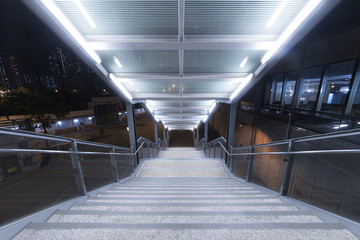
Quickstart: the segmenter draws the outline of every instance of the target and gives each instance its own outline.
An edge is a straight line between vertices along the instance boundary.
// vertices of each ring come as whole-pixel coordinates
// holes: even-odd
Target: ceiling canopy
[[[25,0],[23,2],[45,22],[88,64],[94,69],[96,73],[128,101],[134,103],[143,102],[157,121],[162,121],[170,130],[181,129],[192,129],[198,125],[200,121],[206,121],[219,102],[231,103],[239,99],[260,76],[279,54],[284,46],[291,46],[291,41],[297,41],[317,22],[339,2],[338,0],[174,0]]]

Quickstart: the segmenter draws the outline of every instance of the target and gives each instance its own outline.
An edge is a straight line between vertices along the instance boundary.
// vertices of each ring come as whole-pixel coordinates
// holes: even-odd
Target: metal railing
[[[156,143],[141,137],[137,141],[138,149],[117,146],[62,137],[15,130],[4,129],[0,128],[0,190],[2,209],[0,213],[0,225],[32,212],[40,210],[58,202],[67,200],[80,195],[86,195],[89,190],[93,190],[121,179],[131,175],[139,161],[146,158],[153,158],[157,156],[160,150],[167,148],[167,143],[159,139]],[[15,209],[12,204],[19,203],[20,200],[25,211],[7,211],[7,209]],[[32,202],[37,202],[39,206],[32,206]]]
[[[205,155],[211,158],[220,158],[224,160],[231,172],[249,182],[253,182],[278,192],[283,195],[287,195],[334,212],[360,222],[360,217],[358,213],[360,209],[354,199],[360,198],[360,163],[358,159],[360,152],[359,145],[360,147],[359,129],[339,132],[302,137],[262,144],[234,148],[231,146],[226,147],[224,143],[224,139],[220,138],[206,144],[202,139],[197,144],[197,149],[203,149]]]

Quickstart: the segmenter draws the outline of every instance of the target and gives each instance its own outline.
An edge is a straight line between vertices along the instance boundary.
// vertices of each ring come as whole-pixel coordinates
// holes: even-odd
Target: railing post
[[[76,184],[77,184],[78,192],[80,195],[84,195],[87,193],[85,183],[81,165],[79,157],[77,144],[75,140],[74,139],[71,143],[72,147],[69,149],[74,152],[76,152],[70,154],[71,159],[74,172],[75,176]]]
[[[229,163],[230,161],[230,171],[232,174],[233,170],[234,160],[234,156],[229,156],[229,161],[230,159]],[[229,148],[230,152],[228,153],[233,154],[234,150],[235,149],[231,146],[229,146]]]
[[[224,159],[222,158],[223,152],[223,150],[221,144],[220,147],[220,159]]]
[[[119,182],[118,168],[116,158],[116,156],[112,154],[110,156],[112,168],[114,180],[115,182]],[[115,147],[113,146],[110,152],[111,153],[116,153]]]
[[[249,182],[251,181],[251,176],[252,172],[253,162],[254,157],[253,155],[249,155],[247,158],[248,162],[247,172],[246,181]],[[254,148],[252,144],[249,149],[249,153],[254,153]]]
[[[130,161],[132,171],[134,171],[135,167],[136,155],[134,154],[136,151],[134,148],[136,147],[131,147],[130,150],[130,155],[131,153],[130,157],[131,155],[130,159],[131,163]],[[140,161],[139,162],[140,164]]]
[[[214,143],[214,158],[216,158],[216,143]]]
[[[155,158],[155,144],[152,144],[153,154],[153,158]]]
[[[146,142],[147,150],[147,157],[149,160],[150,156],[150,149],[149,144],[150,143]]]
[[[283,158],[283,162],[285,162],[285,166],[284,167],[280,191],[281,195],[286,195],[288,190],[291,173],[293,161],[293,156],[291,155],[285,155]],[[289,141],[287,152],[291,152],[293,148],[293,143],[291,139]]]

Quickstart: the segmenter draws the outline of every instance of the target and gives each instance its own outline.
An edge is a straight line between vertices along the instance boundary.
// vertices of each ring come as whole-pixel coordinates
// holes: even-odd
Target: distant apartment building
[[[26,83],[25,79],[25,75],[20,64],[19,63],[18,59],[13,55],[5,53],[0,53],[0,87],[5,88],[11,90],[21,87],[23,87]]]

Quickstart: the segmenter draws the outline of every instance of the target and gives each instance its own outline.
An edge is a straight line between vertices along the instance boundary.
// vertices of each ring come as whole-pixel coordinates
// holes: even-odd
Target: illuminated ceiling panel
[[[214,110],[218,102],[232,103],[242,97],[250,86],[260,79],[282,53],[281,49],[292,46],[308,32],[311,27],[340,2],[340,0],[202,0],[140,0],[23,0],[23,2],[57,33],[98,75],[126,100],[133,103],[142,101],[156,117],[171,129],[191,129],[201,121],[205,121]]]

